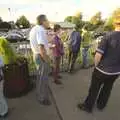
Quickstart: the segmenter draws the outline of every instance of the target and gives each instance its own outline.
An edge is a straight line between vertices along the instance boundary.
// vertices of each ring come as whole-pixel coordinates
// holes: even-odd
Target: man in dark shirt
[[[114,23],[115,27],[115,31],[113,32],[107,33],[103,38],[103,39],[99,45],[98,49],[96,50],[95,61],[95,68],[93,73],[92,76],[91,87],[90,85],[89,93],[86,99],[83,104],[79,104],[78,107],[82,110],[86,111],[87,112],[92,112],[93,108],[93,107],[97,102],[97,107],[99,110],[103,110],[107,104],[108,100],[110,96],[111,91],[114,83],[120,73],[120,21],[115,20]],[[120,20],[120,16],[119,15],[119,20]]]
[[[69,53],[68,66],[68,72],[71,73],[74,69],[74,65],[76,61],[78,54],[80,50],[81,41],[81,37],[80,32],[79,32],[75,30],[71,33],[69,44]]]

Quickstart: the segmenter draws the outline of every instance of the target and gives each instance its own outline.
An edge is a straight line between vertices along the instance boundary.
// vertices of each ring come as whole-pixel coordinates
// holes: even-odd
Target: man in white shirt
[[[45,105],[50,105],[49,97],[48,92],[49,94],[48,83],[48,76],[50,67],[49,64],[49,59],[48,55],[49,51],[47,35],[47,30],[45,30],[49,27],[49,23],[45,15],[39,15],[37,18],[37,25],[33,27],[30,33],[30,42],[33,53],[34,58],[36,65],[38,73],[36,84],[37,94],[37,99],[39,100],[40,104]]]

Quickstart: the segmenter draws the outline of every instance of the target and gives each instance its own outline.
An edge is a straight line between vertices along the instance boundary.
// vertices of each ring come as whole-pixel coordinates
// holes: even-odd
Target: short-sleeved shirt
[[[103,56],[99,64],[96,68],[96,69],[105,74],[110,75],[119,75],[120,73],[120,31],[115,31],[113,32],[107,33],[103,38],[103,39],[99,45],[97,51],[98,52],[102,54]]]
[[[47,52],[47,54],[49,50],[47,36],[47,32],[44,27],[40,25],[35,25],[37,26],[34,26],[30,32],[29,39],[30,37],[30,43],[32,50],[34,54],[39,54],[40,52],[39,45],[41,44],[42,46],[43,44]]]

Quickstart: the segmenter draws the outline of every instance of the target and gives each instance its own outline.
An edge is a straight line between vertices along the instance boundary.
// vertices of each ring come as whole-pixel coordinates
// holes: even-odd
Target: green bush
[[[1,37],[0,38],[0,54],[1,54],[3,58],[4,64],[10,64],[16,62],[17,58],[17,55],[16,54],[10,45],[10,44],[5,38]]]

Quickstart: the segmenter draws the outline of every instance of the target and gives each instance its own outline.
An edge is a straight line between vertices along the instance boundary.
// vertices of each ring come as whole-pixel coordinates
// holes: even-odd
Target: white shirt
[[[47,55],[49,50],[47,36],[47,32],[44,27],[40,25],[35,25],[37,26],[34,26],[30,32],[30,37],[29,35],[30,39],[30,42],[31,48],[34,54],[39,54],[40,52],[39,45],[41,44],[42,46],[43,44],[47,52]]]

